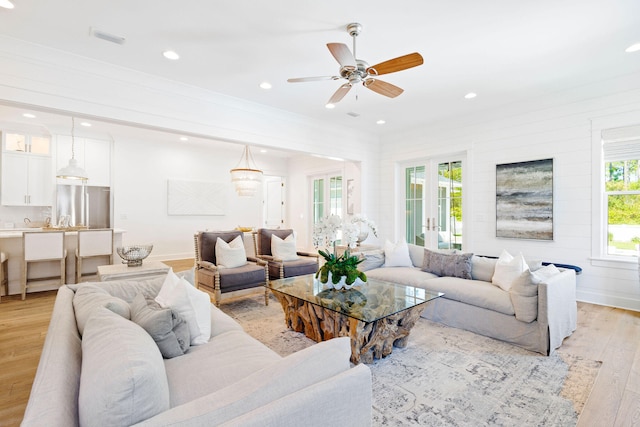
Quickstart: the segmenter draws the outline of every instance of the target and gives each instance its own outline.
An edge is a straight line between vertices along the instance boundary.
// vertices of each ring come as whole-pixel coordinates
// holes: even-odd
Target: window
[[[629,257],[638,255],[638,247],[640,243],[640,179],[639,174],[640,140],[605,142],[603,146],[604,158],[604,205],[606,209],[606,255],[621,256]]]
[[[407,242],[421,246],[425,246],[424,237],[424,209],[423,194],[425,178],[425,166],[418,166],[416,167],[410,167],[405,169],[405,207],[406,219],[405,223],[406,237]]]

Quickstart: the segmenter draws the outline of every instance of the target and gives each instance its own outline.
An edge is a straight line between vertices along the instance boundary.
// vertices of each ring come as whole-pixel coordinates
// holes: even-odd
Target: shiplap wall
[[[519,109],[529,111],[517,115],[515,106],[500,111],[482,112],[472,118],[463,118],[447,123],[421,127],[405,133],[385,136],[381,146],[381,210],[390,214],[382,225],[387,234],[396,238],[403,237],[402,187],[403,183],[402,166],[407,163],[464,151],[467,159],[464,179],[466,204],[464,214],[465,250],[479,254],[498,256],[503,248],[512,253],[522,252],[526,257],[581,266],[585,270],[578,278],[578,299],[585,301],[640,310],[640,287],[636,264],[603,265],[592,259],[596,254],[592,252],[593,226],[598,217],[593,204],[592,181],[597,180],[599,152],[592,143],[592,122],[607,119],[606,123],[621,126],[640,123],[640,74],[594,84],[589,98],[569,90]],[[554,158],[554,242],[548,242],[495,238],[495,164],[533,160]]]

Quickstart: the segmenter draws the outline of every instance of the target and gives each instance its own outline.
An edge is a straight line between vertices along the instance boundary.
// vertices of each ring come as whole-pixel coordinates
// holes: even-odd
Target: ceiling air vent
[[[359,117],[360,115],[359,113],[353,112],[350,112],[346,113],[346,114],[352,117]]]
[[[126,39],[123,37],[107,33],[103,31],[93,28],[91,28],[91,33],[94,37],[110,42],[117,44],[122,45],[125,43]]]

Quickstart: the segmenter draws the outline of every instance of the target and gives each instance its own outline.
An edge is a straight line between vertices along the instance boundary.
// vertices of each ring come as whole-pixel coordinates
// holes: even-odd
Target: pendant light
[[[248,144],[244,149],[243,155],[236,168],[230,170],[231,178],[232,183],[235,185],[235,189],[238,195],[244,197],[250,197],[255,196],[262,181],[263,172],[257,168],[253,159]]]
[[[57,178],[68,179],[73,179],[85,181],[89,178],[85,170],[78,165],[78,162],[75,158],[74,120],[72,116],[71,139],[71,158],[69,161],[68,165],[62,168],[57,171]]]

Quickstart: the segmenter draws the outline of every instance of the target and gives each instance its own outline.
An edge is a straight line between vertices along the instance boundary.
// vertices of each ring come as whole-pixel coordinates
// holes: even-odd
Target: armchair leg
[[[265,286],[265,305],[268,306],[269,304],[269,290],[268,286],[269,285]]]

